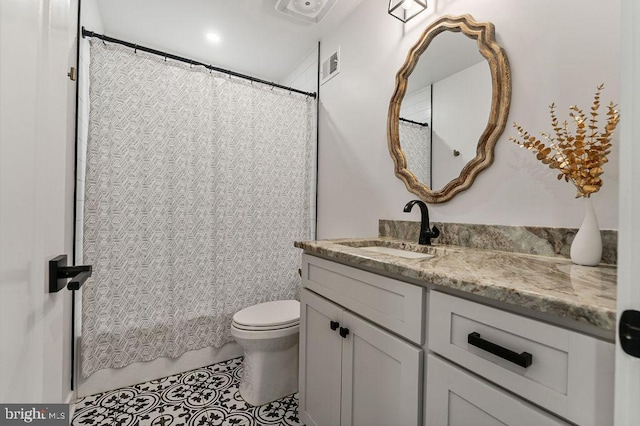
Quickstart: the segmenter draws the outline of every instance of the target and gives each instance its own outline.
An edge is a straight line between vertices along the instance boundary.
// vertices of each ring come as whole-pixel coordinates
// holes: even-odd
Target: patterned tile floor
[[[168,377],[79,399],[72,422],[72,426],[101,425],[126,426],[145,426],[149,425],[168,426],[278,425],[289,426],[304,426],[298,418],[298,403],[297,394],[291,395],[271,403],[255,407],[244,402],[239,393],[239,382],[242,372],[242,358],[237,358],[221,363]]]

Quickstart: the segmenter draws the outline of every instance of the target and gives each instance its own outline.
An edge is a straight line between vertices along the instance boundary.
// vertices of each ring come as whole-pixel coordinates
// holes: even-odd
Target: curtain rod
[[[419,125],[424,127],[428,127],[428,123],[425,122],[423,123],[411,120],[400,117],[399,116],[399,121],[402,121],[407,122],[413,124]]]
[[[117,39],[101,34],[89,31],[82,27],[82,38],[88,37],[97,38],[101,40],[126,46],[133,49],[142,51],[185,63],[196,66],[201,66],[213,71],[219,72],[225,74],[274,87],[301,94],[314,98],[317,96],[315,92],[307,92],[257,78],[221,68],[206,64],[200,62],[150,48],[133,43]]]

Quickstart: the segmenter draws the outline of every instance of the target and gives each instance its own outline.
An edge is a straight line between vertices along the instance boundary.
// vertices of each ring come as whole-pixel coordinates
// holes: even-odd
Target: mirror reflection
[[[407,169],[414,174],[417,180],[430,188],[440,189],[459,176],[465,164],[475,157],[478,140],[484,130],[491,110],[492,88],[491,72],[487,62],[478,49],[477,41],[459,32],[444,31],[436,36],[422,55],[408,79],[407,91],[401,105],[399,123],[400,146],[406,158]]]
[[[477,22],[469,15],[441,17],[427,27],[418,41],[408,52],[404,63],[396,75],[396,86],[389,105],[388,126],[388,145],[396,176],[403,181],[407,189],[429,203],[447,202],[459,193],[470,188],[478,174],[490,166],[494,158],[494,148],[507,123],[511,96],[511,81],[509,63],[503,48],[495,41],[495,27],[489,22]],[[422,130],[408,125],[422,125]]]

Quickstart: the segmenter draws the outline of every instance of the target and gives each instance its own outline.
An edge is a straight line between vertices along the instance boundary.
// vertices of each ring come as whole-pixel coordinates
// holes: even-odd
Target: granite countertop
[[[617,270],[615,266],[603,265],[592,267],[575,265],[567,259],[455,246],[421,246],[409,241],[381,237],[365,239],[344,239],[296,242],[295,246],[310,254],[338,261],[342,263],[407,279],[411,282],[458,290],[498,301],[592,325],[608,331],[614,330],[616,322],[616,290]],[[434,254],[431,259],[409,259],[362,249],[371,245],[383,246]]]

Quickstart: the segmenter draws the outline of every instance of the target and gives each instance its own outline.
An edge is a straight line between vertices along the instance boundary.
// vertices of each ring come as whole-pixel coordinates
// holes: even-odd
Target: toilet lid
[[[296,300],[281,300],[258,304],[238,311],[233,317],[233,322],[241,326],[248,327],[257,327],[261,328],[274,327],[279,328],[299,322],[300,310],[299,302]]]

